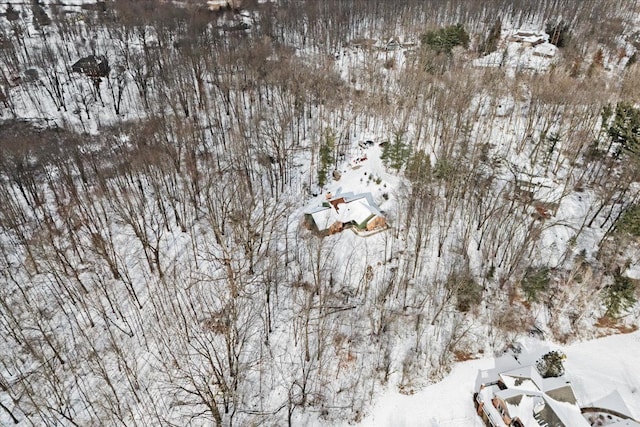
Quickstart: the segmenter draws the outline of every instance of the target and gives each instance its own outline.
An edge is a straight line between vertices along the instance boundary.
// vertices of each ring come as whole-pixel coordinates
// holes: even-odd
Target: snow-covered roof
[[[556,415],[563,424],[564,426],[571,427],[590,427],[590,424],[582,414],[580,409],[577,405],[565,402],[560,402],[545,395],[545,401],[551,408]]]
[[[558,48],[554,45],[550,43],[546,42],[544,42],[534,47],[534,55],[536,55],[544,57],[554,57],[556,54]]]
[[[358,199],[349,201],[345,203],[341,203],[336,206],[336,210],[338,214],[337,220],[343,223],[348,223],[354,220],[356,224],[361,224],[376,214],[371,208],[365,197],[363,197]]]
[[[237,0],[209,0],[206,2],[209,9],[214,11],[223,8],[227,7],[229,5],[235,7],[239,6],[240,2]]]
[[[633,416],[631,412],[624,401],[624,400],[618,391],[614,389],[614,391],[607,395],[585,406],[597,408],[605,408],[619,413],[626,416],[631,417]]]
[[[540,391],[528,389],[514,388],[516,389],[506,389],[495,393],[495,396],[501,399],[506,403],[510,418],[518,418],[527,426],[534,426],[539,425],[542,420],[550,425],[558,427],[562,426],[569,427],[586,427],[590,425],[583,416],[580,409],[577,405],[566,402],[561,402]]]
[[[544,32],[528,30],[524,29],[521,29],[514,32],[510,37],[514,41],[525,43],[529,43],[534,44],[543,42],[548,40],[548,35]]]
[[[322,212],[329,209],[329,207],[325,206],[316,206],[318,207],[313,207],[306,210],[305,211],[306,214],[308,214],[312,215],[316,213]]]
[[[319,230],[324,230],[329,228],[332,224],[336,222],[334,209],[327,207],[320,207],[319,209],[313,212],[308,212],[312,217],[316,225]]]
[[[454,427],[485,426],[470,402],[470,394],[465,390],[475,390],[478,394],[478,400],[484,403],[485,413],[492,413],[497,425],[504,426],[490,400],[499,387],[488,385],[497,380],[499,372],[516,368],[519,360],[523,365],[533,364],[549,350],[560,349],[567,355],[566,365],[567,377],[571,382],[581,407],[585,407],[615,389],[621,394],[635,418],[640,421],[640,399],[636,399],[640,388],[640,364],[636,363],[640,350],[640,330],[629,334],[619,334],[559,347],[533,337],[524,337],[517,343],[523,347],[517,352],[518,362],[511,354],[496,356],[492,355],[484,358],[457,363],[449,375],[442,381],[432,384],[413,395],[402,394],[395,390],[384,395],[363,420],[362,425],[434,425]],[[640,427],[632,421],[622,422],[614,421],[606,427]],[[477,377],[476,388],[472,388]]]
[[[497,382],[500,378],[501,373],[517,368],[520,364],[514,357],[508,354],[506,354],[496,359],[495,360],[495,368],[479,370],[476,380],[475,387],[476,390],[480,390],[481,386]]]
[[[526,390],[538,391],[542,390],[542,378],[535,367],[531,365],[525,366],[501,373],[501,378],[505,385],[510,388],[516,388]]]
[[[498,378],[506,388],[501,390],[495,386],[491,387],[491,394],[505,402],[510,417],[520,419],[527,427],[545,425],[580,427],[590,426],[586,419],[582,416],[580,408],[575,404],[575,397],[569,381],[563,376],[551,378],[542,378],[534,365],[522,365],[514,367],[513,363],[519,363],[514,359],[505,359],[502,364],[503,370],[496,373],[496,369],[480,372],[476,384],[486,384],[490,381],[495,382]],[[486,403],[490,404],[490,399],[485,399]]]
[[[494,395],[499,398],[506,401],[518,397],[520,397],[527,393],[527,390],[520,389],[514,388],[506,388],[508,389],[499,390],[495,391]],[[529,390],[531,395],[533,395],[537,393],[535,390]]]
[[[539,397],[535,396],[530,396],[524,395],[520,401],[516,404],[507,402],[507,407],[509,414],[512,418],[518,417],[523,424],[528,427],[531,426],[539,426],[538,421],[534,417],[535,410],[539,403]]]
[[[542,390],[547,392],[561,388],[571,384],[563,375],[559,377],[550,377],[542,379]]]
[[[336,195],[327,200],[329,206],[314,207],[305,211],[305,214],[311,215],[319,231],[327,230],[334,223],[339,222],[344,224],[354,222],[359,225],[364,223],[371,218],[377,216],[382,216],[378,208],[373,201],[371,194],[366,193],[355,195],[352,193],[343,193],[345,194]]]

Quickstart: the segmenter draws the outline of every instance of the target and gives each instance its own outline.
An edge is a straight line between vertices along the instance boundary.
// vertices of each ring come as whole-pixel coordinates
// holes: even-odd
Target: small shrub
[[[604,54],[602,48],[599,48],[594,55],[592,63],[594,64],[592,65],[602,68],[604,65]]]
[[[392,57],[384,62],[384,68],[389,70],[397,68],[396,67],[396,62],[395,57]]]
[[[471,275],[465,274],[462,275],[454,274],[447,280],[447,287],[455,293],[456,301],[456,307],[460,312],[469,312],[473,307],[478,305],[482,300],[482,295],[483,289],[481,285],[477,283]]]
[[[563,352],[559,351],[551,351],[547,353],[540,359],[536,362],[536,367],[538,371],[543,378],[556,377],[563,375],[565,371],[563,363],[566,358],[566,356]]]
[[[437,179],[444,179],[450,177],[454,175],[456,171],[455,165],[446,159],[440,159],[436,161],[433,170],[433,176]]]
[[[20,17],[20,13],[15,9],[13,7],[11,3],[9,3],[5,12],[5,17],[10,21],[15,21],[19,19]]]
[[[535,267],[528,267],[521,282],[521,286],[527,301],[532,302],[537,302],[540,294],[547,291],[550,280],[550,276],[549,269],[546,267],[533,268]]]
[[[495,274],[495,270],[496,270],[494,265],[491,265],[488,269],[485,275],[485,277],[487,280],[491,280],[494,278]]]

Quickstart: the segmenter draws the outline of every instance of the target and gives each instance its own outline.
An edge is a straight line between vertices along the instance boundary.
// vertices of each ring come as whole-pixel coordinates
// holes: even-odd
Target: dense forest
[[[285,425],[356,423],[368,412],[373,398],[388,385],[408,394],[444,376],[456,360],[503,351],[518,337],[533,334],[558,343],[636,328],[640,243],[640,69],[635,61],[640,42],[640,6],[630,0],[291,0],[235,2],[212,11],[204,2],[128,0],[74,2],[33,0],[0,2],[0,335],[0,425],[90,426]],[[366,238],[343,232],[322,238],[303,226],[304,212],[334,184],[365,134],[385,142],[382,160],[394,178],[379,197],[390,229]],[[522,27],[543,32],[558,51],[543,69],[509,65],[506,37]],[[489,54],[501,61],[497,66],[479,66]]]

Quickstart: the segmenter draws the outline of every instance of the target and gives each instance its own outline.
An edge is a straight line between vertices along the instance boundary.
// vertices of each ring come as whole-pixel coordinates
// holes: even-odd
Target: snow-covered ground
[[[371,50],[337,42],[319,56],[317,46],[281,51],[265,42],[263,62],[243,60],[218,49],[205,63],[185,61],[180,30],[165,32],[164,49],[157,49],[161,34],[151,24],[120,32],[70,19],[81,43],[66,43],[54,27],[41,31],[31,24],[32,12],[25,9],[21,16],[25,36],[15,47],[15,70],[0,62],[0,70],[15,78],[2,118],[44,118],[79,132],[100,134],[109,125],[135,123],[155,114],[167,120],[166,127],[127,139],[132,151],[148,152],[145,141],[170,149],[174,140],[187,145],[190,154],[169,154],[174,165],[195,164],[196,168],[167,166],[155,156],[136,158],[134,164],[151,163],[148,169],[131,169],[131,185],[110,177],[103,185],[110,195],[97,208],[94,189],[64,181],[76,201],[37,204],[61,229],[45,228],[38,209],[21,208],[30,202],[10,181],[6,191],[33,222],[34,235],[52,236],[27,242],[42,254],[43,272],[32,272],[31,260],[13,240],[0,240],[13,275],[1,288],[3,300],[17,315],[1,326],[27,332],[52,347],[22,349],[22,338],[8,335],[1,352],[3,381],[10,379],[11,393],[0,391],[2,405],[20,404],[17,415],[38,425],[41,408],[69,411],[80,425],[108,424],[113,410],[124,425],[186,424],[203,425],[196,415],[214,398],[233,399],[229,424],[283,425],[287,406],[295,425],[356,421],[366,412],[362,425],[480,426],[471,399],[476,372],[493,364],[491,357],[458,364],[444,381],[425,387],[445,373],[455,351],[486,354],[512,341],[511,335],[527,334],[527,327],[507,321],[491,340],[480,339],[497,318],[498,308],[514,308],[547,332],[552,320],[572,324],[548,336],[593,334],[593,319],[601,315],[598,280],[559,284],[573,298],[549,310],[542,302],[523,302],[517,283],[525,267],[543,265],[562,270],[579,251],[590,262],[620,207],[614,198],[598,217],[603,188],[588,184],[602,181],[572,154],[585,149],[575,142],[597,138],[598,106],[582,117],[534,94],[537,81],[515,83],[507,77],[496,91],[481,87],[477,80],[487,68],[465,67],[456,81],[430,76],[426,85],[407,78],[414,46],[406,35],[379,35]],[[568,371],[584,404],[618,391],[638,417],[637,374],[631,363],[639,342],[638,333],[604,340],[633,339],[633,343],[581,344],[566,348]],[[368,193],[385,214],[392,229],[364,238],[348,231],[319,240],[299,226],[303,209],[319,205],[328,195]],[[442,172],[414,194],[421,202],[413,206],[401,165],[396,172],[382,165],[380,144],[400,134],[415,152],[421,152]],[[342,155],[336,167],[340,177],[317,189],[318,142],[324,132],[335,132]],[[289,72],[303,82],[328,83],[328,93],[336,87],[348,100],[309,96],[299,105],[291,90],[277,89],[263,73],[288,87]],[[67,70],[76,60],[94,52],[105,53],[114,66],[111,75],[101,83]],[[458,289],[447,288],[462,273],[472,275],[483,294],[472,310],[457,309]],[[544,72],[550,47],[539,44],[538,51],[507,47],[514,69],[527,60]],[[109,399],[92,392],[106,388],[101,373],[125,407],[90,413],[91,404]],[[61,379],[48,387],[36,361],[50,359],[73,368],[51,370]],[[296,75],[293,71],[313,66],[316,59],[341,78],[322,80],[329,69]],[[221,40],[236,40],[222,30],[227,23],[215,19],[207,28]],[[208,389],[204,399],[183,387],[195,379]],[[244,180],[232,173],[241,158],[254,176]],[[175,79],[164,82],[157,77],[156,61]],[[524,346],[537,353],[549,345],[527,340]],[[48,257],[60,250],[70,258],[66,265]],[[71,212],[78,223],[67,230],[61,220]],[[237,35],[239,41],[261,31],[257,25]],[[45,46],[52,48],[40,63],[31,58]],[[285,79],[269,67],[281,57]],[[587,302],[573,300],[577,292],[591,293]],[[29,285],[28,294],[17,290],[22,277]],[[243,292],[216,285],[241,283]],[[90,289],[76,297],[75,282]],[[617,350],[613,357],[591,344]],[[113,150],[112,157],[129,156],[126,150]],[[58,348],[65,354],[56,361],[50,354]],[[80,248],[68,247],[68,232]],[[219,363],[208,371],[206,357]],[[239,384],[232,394],[225,381]],[[202,87],[188,77],[197,72]],[[247,187],[257,193],[250,204]],[[10,419],[0,410],[0,425]],[[108,241],[109,251],[94,248]],[[54,331],[60,345],[49,343]],[[255,76],[260,85],[246,85]],[[28,395],[34,403],[17,401]],[[380,106],[369,106],[378,95]],[[61,310],[49,308],[56,300]]]
[[[640,353],[640,330],[630,334],[610,336],[567,346],[556,346],[542,341],[528,340],[523,343],[523,352],[528,352],[533,355],[539,355],[553,349],[560,349],[568,356],[565,363],[566,375],[573,385],[580,406],[586,406],[618,392],[635,419],[640,419],[640,365],[637,358]],[[401,427],[419,426],[438,427],[483,427],[481,419],[476,415],[473,402],[473,396],[476,377],[479,370],[493,368],[495,359],[489,357],[481,359],[457,363],[450,374],[443,380],[412,395],[404,395],[392,389],[380,394],[374,407],[360,425],[364,427],[396,426]]]

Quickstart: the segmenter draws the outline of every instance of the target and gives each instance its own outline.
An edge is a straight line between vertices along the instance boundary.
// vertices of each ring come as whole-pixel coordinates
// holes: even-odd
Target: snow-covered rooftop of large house
[[[586,414],[579,406],[571,382],[564,376],[543,378],[529,359],[519,359],[508,355],[497,359],[494,369],[479,370],[476,382],[476,389],[478,393],[478,401],[483,403],[483,411],[495,426],[507,425],[508,421],[518,419],[523,426],[577,427],[593,425],[589,420],[598,418],[598,411],[603,411],[608,418],[604,425],[614,427],[640,427],[639,423],[632,419],[632,415],[619,393],[614,392],[583,407],[589,408]]]
[[[355,220],[355,223],[360,224],[369,219],[372,215],[376,215],[376,212],[372,206],[368,202],[365,197],[362,197],[357,199],[343,202],[345,203],[336,204],[335,209],[338,214],[338,221],[344,223],[348,223]]]
[[[506,411],[505,416],[512,420],[518,419],[523,426],[582,427],[586,427],[590,425],[575,402],[575,398],[570,383],[562,378],[551,378],[543,379],[533,366],[525,366],[499,375],[500,384],[492,384],[487,387],[482,386],[479,391],[479,398],[484,404],[485,411],[495,418],[495,414],[491,414],[495,408],[499,413],[501,408]],[[557,393],[552,396],[547,391],[564,389],[565,393]],[[548,379],[553,380],[545,384]]]
[[[366,193],[354,195],[353,193],[344,193],[333,196],[328,194],[326,202],[321,206],[311,208],[305,211],[305,214],[311,217],[315,225],[320,232],[327,230],[335,223],[346,224],[352,223],[361,226],[365,225],[373,218],[383,216],[370,194]]]

